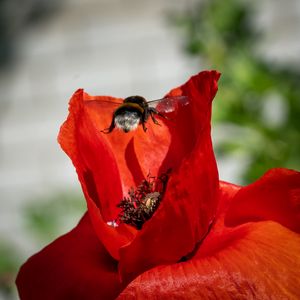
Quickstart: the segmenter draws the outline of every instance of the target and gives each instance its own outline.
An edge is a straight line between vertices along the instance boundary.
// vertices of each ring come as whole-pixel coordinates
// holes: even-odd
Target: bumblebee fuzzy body
[[[159,116],[165,119],[170,120],[165,114],[178,110],[180,106],[184,106],[188,104],[189,100],[187,96],[181,95],[179,96],[171,96],[155,100],[147,101],[144,97],[140,96],[131,96],[124,99],[122,103],[110,102],[113,105],[118,105],[118,107],[114,110],[110,126],[102,131],[104,133],[111,133],[116,127],[122,130],[126,133],[130,131],[134,130],[141,124],[145,133],[147,129],[146,124],[150,116],[154,124],[160,125],[154,116]],[[159,111],[155,108],[158,103],[159,105]]]
[[[155,114],[165,117],[158,112],[157,112],[155,108],[149,106],[145,98],[138,96],[131,96],[124,99],[122,104],[114,111],[113,116],[112,122],[109,128],[108,128],[103,132],[108,133],[112,132],[115,127],[116,127],[122,130],[126,133],[133,130],[137,128],[139,124],[142,124],[144,131],[148,130],[145,125],[150,115],[155,124],[160,125],[154,117]]]

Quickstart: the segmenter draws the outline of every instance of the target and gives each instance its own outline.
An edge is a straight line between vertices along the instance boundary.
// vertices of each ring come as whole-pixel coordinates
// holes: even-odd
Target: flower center
[[[128,196],[124,197],[117,206],[122,209],[118,217],[118,223],[125,223],[133,226],[137,228],[137,229],[141,229],[144,223],[151,218],[154,213],[158,207],[162,199],[166,186],[169,176],[170,170],[158,177],[154,177],[149,175],[141,183],[136,189],[132,188],[128,191]]]

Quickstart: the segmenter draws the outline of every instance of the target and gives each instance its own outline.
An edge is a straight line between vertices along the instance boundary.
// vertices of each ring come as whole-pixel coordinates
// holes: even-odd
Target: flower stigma
[[[145,222],[150,219],[158,207],[162,199],[166,186],[167,182],[169,178],[170,170],[157,177],[148,174],[146,179],[144,179],[141,183],[136,189],[132,188],[129,190],[128,195],[123,198],[117,206],[121,209],[121,211],[118,216],[117,223],[125,223],[134,227],[140,230]]]

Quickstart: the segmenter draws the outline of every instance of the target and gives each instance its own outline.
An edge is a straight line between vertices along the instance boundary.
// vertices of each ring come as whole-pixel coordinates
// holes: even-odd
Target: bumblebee
[[[170,97],[165,98],[156,100],[148,101],[142,96],[131,96],[124,99],[122,104],[121,102],[118,107],[113,113],[113,117],[110,126],[102,131],[102,132],[107,134],[112,132],[116,128],[123,130],[126,133],[130,131],[134,130],[141,124],[145,133],[147,130],[146,123],[150,117],[155,125],[160,125],[155,116],[159,116],[165,119],[169,118],[162,113],[168,113],[173,111],[180,105],[188,105],[188,97],[184,96],[180,96]],[[160,109],[155,108],[159,104]]]

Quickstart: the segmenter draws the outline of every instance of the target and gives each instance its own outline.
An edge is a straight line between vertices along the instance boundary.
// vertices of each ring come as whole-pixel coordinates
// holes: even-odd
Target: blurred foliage
[[[283,167],[300,169],[300,123],[299,119],[300,111],[300,70],[279,66],[265,60],[257,54],[257,47],[263,35],[258,33],[254,25],[255,9],[253,2],[240,0],[209,0],[199,2],[193,9],[183,14],[173,16],[174,23],[183,29],[185,48],[188,53],[199,57],[201,64],[210,69],[214,68],[221,71],[222,75],[219,84],[219,90],[214,105],[213,124],[229,129],[225,137],[216,146],[217,156],[235,155],[243,153],[243,157],[247,157],[247,167],[243,175],[243,183],[251,182],[259,177],[268,169],[274,167]],[[228,132],[234,133],[229,137]]]
[[[13,299],[14,297],[13,292],[14,294],[14,285],[15,275],[18,269],[19,265],[19,256],[15,249],[12,245],[6,241],[1,240],[0,243],[0,298],[9,299]]]
[[[82,195],[71,192],[62,192],[53,195],[42,201],[34,201],[25,208],[24,213],[27,226],[33,236],[35,236],[41,243],[49,243],[55,238],[66,232],[75,226],[86,210],[86,205]]]

